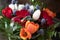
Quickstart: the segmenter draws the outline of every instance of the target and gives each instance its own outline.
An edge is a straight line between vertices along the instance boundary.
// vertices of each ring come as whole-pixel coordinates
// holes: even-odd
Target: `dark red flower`
[[[13,21],[18,23],[22,26],[24,27],[25,25],[26,20],[25,19],[22,23],[21,20],[19,17],[13,17],[12,20]]]
[[[8,18],[12,18],[12,9],[8,7],[6,7],[6,8],[2,10],[2,14]]]
[[[21,19],[17,17],[13,17],[12,20],[12,21],[20,23],[21,21]]]
[[[29,15],[30,13],[26,10],[22,9],[24,10],[18,11],[16,11],[16,16],[17,16],[22,19],[23,18]]]
[[[22,23],[21,20],[30,14],[29,13],[28,11],[23,9],[24,10],[18,11],[16,11],[16,16],[12,18],[12,21],[16,22],[23,26],[24,26],[24,25],[26,21],[24,20]]]
[[[48,15],[46,11],[42,11],[41,15],[43,19],[44,18],[45,18],[47,22],[48,25],[52,25],[54,23],[52,18]]]

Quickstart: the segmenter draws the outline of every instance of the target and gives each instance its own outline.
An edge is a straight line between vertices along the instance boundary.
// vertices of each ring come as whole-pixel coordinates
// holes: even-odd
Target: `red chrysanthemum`
[[[12,9],[8,7],[6,7],[6,8],[2,10],[2,14],[8,18],[12,18]]]
[[[17,16],[22,19],[23,18],[29,15],[30,13],[26,10],[22,9],[24,10],[18,11],[16,11],[16,16]]]
[[[14,17],[13,16],[12,21],[19,23],[21,26],[25,26],[25,24],[26,20],[25,19],[22,23],[21,20],[19,17]]]
[[[52,18],[48,15],[46,11],[42,11],[41,14],[42,18],[45,18],[47,22],[48,25],[52,25],[54,23]]]

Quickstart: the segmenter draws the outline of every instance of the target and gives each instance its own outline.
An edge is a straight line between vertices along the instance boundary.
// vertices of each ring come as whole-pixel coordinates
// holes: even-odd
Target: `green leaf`
[[[59,36],[60,39],[60,32],[58,32]]]
[[[55,24],[54,27],[55,28],[59,26],[60,24],[60,22],[59,22]]]
[[[8,27],[8,25],[6,21],[5,23],[5,29],[9,28]]]
[[[56,37],[57,32],[55,32],[54,35]]]

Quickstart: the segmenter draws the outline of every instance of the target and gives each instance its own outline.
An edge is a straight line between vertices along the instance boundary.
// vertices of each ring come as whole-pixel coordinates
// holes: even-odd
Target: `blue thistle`
[[[25,5],[25,9],[29,9],[29,5],[30,6],[27,2]]]
[[[18,2],[17,0],[12,0],[11,3],[14,4]]]
[[[46,20],[43,18],[42,17],[41,24],[42,25],[46,23]]]
[[[33,14],[34,12],[34,10],[29,9],[28,12],[29,10],[30,14]]]
[[[36,5],[36,10],[40,9],[40,6],[38,5]]]
[[[16,14],[16,10],[13,10],[13,14],[11,15],[15,16]]]
[[[40,29],[37,33],[43,35],[44,35],[44,29]]]

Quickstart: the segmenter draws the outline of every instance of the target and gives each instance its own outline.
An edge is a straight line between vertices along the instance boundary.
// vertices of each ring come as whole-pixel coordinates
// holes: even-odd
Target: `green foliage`
[[[19,35],[16,35],[16,34],[19,34],[19,32],[18,31],[20,31],[21,26],[18,23],[14,23],[14,26],[12,27],[10,26],[10,22],[11,22],[10,19],[8,19],[4,17],[2,19],[0,19],[0,31],[3,32],[5,36],[5,34],[8,40],[15,40],[19,38],[20,39]],[[14,28],[16,29],[13,31]],[[16,27],[16,28],[15,27]],[[16,32],[15,31],[16,31]],[[15,32],[15,33],[14,33]]]
[[[47,4],[38,0],[30,0],[32,4],[36,6],[37,5],[39,5],[41,9],[44,8],[48,7],[47,6]]]
[[[11,22],[11,20],[3,16],[4,17],[0,19],[0,31],[4,33],[6,36],[8,40],[21,40],[20,36],[19,38],[20,29],[22,26],[21,25],[17,23]],[[41,35],[36,38],[38,40],[40,40],[51,39],[51,38],[54,34],[55,37],[57,32],[55,32],[55,28],[59,26],[57,25],[60,25],[60,21],[58,22],[57,22],[49,27],[45,29],[44,30],[44,35]],[[12,26],[9,24],[13,23],[13,25]],[[58,20],[57,19],[57,21],[58,21]],[[60,33],[59,34],[60,36]]]
[[[1,14],[1,9],[3,8],[0,8],[0,16]]]

